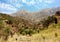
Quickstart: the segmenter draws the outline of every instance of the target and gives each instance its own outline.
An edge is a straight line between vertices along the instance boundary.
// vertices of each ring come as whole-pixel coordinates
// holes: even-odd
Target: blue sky
[[[0,12],[3,13],[9,13],[9,14],[13,13],[22,9],[26,9],[28,11],[32,11],[30,12],[37,11],[47,8],[60,7],[60,0],[0,0]]]

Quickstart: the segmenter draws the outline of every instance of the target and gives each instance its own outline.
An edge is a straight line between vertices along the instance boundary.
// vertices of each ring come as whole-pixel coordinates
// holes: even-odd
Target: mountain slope
[[[55,12],[60,10],[60,7],[58,7],[54,8],[48,9],[50,8],[46,9],[41,10],[43,11],[32,12],[29,12],[24,9],[21,10],[11,15],[23,18],[29,21],[36,22],[34,23],[39,22],[41,21],[39,20],[46,18],[47,17],[55,14]]]

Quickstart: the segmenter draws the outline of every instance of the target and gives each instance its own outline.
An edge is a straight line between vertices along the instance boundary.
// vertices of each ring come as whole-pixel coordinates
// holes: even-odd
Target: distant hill
[[[55,8],[53,9],[45,9],[41,11],[33,12],[29,12],[23,9],[24,10],[18,11],[18,12],[11,15],[0,13],[0,37],[4,38],[2,39],[7,39],[7,38],[10,34],[12,37],[15,33],[24,35],[28,35],[31,36],[33,34],[38,33],[43,30],[48,29],[49,29],[49,26],[53,24],[56,25],[59,23],[60,19],[60,10],[59,12],[60,8]],[[52,27],[56,28],[53,26],[52,26]],[[55,12],[58,11],[57,13]],[[44,19],[45,18],[47,19]],[[43,20],[42,21],[42,19],[43,19]],[[56,22],[58,23],[55,23]],[[60,25],[59,24],[59,26],[60,26]]]
[[[35,42],[41,42],[39,41],[43,42],[47,41],[50,42],[52,41],[53,42],[57,41],[60,42],[60,38],[59,40],[60,36],[60,18],[59,20],[60,17],[60,11],[58,11],[59,14],[55,14],[55,15],[59,21],[57,24],[52,23],[47,27],[49,28],[44,29],[45,27],[41,29],[40,28],[42,27],[39,27],[38,28],[39,23],[36,28],[35,26],[37,25],[33,25],[31,28],[31,23],[28,21],[24,19],[16,17],[13,17],[9,15],[0,13],[0,42],[21,42],[19,41],[24,42],[30,42],[28,41]],[[49,23],[47,22],[49,21],[45,22],[45,23]],[[51,17],[49,20],[50,22]],[[22,34],[22,35],[21,36],[21,34]],[[38,38],[38,39],[37,40],[37,38]],[[47,38],[48,38],[48,39],[47,40]],[[49,41],[49,40],[50,40],[51,41]]]
[[[55,14],[55,12],[60,10],[60,7],[55,7],[57,8],[50,8],[44,9],[41,11],[33,12],[29,12],[24,9],[21,10],[11,15],[15,16],[20,17],[29,21],[36,22],[34,23],[41,21],[39,20],[43,19],[47,17]]]

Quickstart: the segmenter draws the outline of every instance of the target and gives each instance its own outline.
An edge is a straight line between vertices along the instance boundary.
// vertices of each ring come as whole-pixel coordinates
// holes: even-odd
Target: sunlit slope
[[[23,35],[17,35],[17,34],[14,34],[14,36],[12,37],[9,36],[8,40],[6,42],[60,42],[60,22],[58,22],[58,24],[52,24],[48,27],[49,28],[41,31],[40,31],[40,33],[34,34],[32,36],[23,36]],[[2,41],[0,40],[0,41]],[[5,42],[5,41],[4,42]]]

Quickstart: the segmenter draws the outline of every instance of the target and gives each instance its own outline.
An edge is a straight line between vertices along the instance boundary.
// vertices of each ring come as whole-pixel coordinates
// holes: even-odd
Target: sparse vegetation
[[[41,20],[43,27],[47,27],[47,29],[49,25],[53,23],[57,24],[58,23],[57,18],[53,16],[49,16],[48,18],[43,20],[42,22]]]
[[[44,35],[42,38],[45,40],[45,39]]]
[[[0,20],[0,31],[3,27],[3,22],[4,21]]]
[[[60,16],[60,11],[58,11],[57,10],[56,15]]]
[[[55,33],[55,37],[59,36],[57,35],[59,34]]]
[[[22,19],[17,17],[13,17],[9,15],[5,14],[1,14],[0,12],[0,17],[1,15],[0,20],[0,31],[3,31],[1,32],[0,33],[1,34],[2,34],[0,37],[3,35],[5,37],[5,41],[7,39],[10,34],[11,36],[11,38],[14,33],[18,33],[23,35],[27,35],[31,36],[36,33],[40,33],[40,31],[44,31],[44,30],[48,29],[51,24],[54,24],[54,25],[51,26],[54,28],[56,28],[56,25],[55,24],[58,24],[58,21],[56,17],[54,16],[50,16],[47,18],[43,20],[37,24],[31,22],[31,23],[30,25],[30,21]],[[58,35],[57,33],[54,34],[56,38]],[[59,12],[60,11],[56,12],[56,14],[60,14]],[[42,38],[45,39],[46,39],[44,35]],[[60,26],[60,25],[59,24],[59,26]],[[16,38],[16,40],[17,40],[17,39]]]

